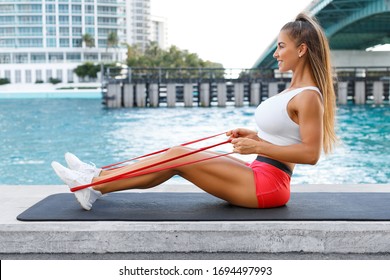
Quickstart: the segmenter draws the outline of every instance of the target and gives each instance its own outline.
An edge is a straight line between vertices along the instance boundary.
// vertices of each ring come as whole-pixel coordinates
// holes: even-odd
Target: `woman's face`
[[[299,53],[295,43],[293,40],[291,40],[286,31],[282,30],[279,34],[277,42],[277,48],[273,55],[274,58],[277,59],[278,63],[278,67],[281,72],[286,72],[290,70],[294,71],[294,69],[299,59]]]

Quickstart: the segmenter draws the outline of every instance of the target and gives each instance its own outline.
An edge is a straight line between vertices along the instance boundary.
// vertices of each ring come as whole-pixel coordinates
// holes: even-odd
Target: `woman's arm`
[[[294,113],[300,127],[301,143],[287,146],[279,146],[264,141],[260,141],[244,138],[238,138],[231,140],[234,147],[233,151],[242,154],[260,154],[282,161],[294,163],[312,164],[316,164],[319,159],[321,153],[323,134],[323,106],[319,96],[317,94],[310,91],[305,91],[298,95],[290,101],[289,106]]]

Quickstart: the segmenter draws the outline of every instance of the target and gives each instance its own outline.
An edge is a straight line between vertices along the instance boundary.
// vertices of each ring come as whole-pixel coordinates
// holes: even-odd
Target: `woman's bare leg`
[[[102,184],[92,187],[102,193],[106,193],[128,189],[145,188],[150,188],[159,185],[175,175],[179,175],[205,191],[215,196],[225,200],[233,204],[246,207],[258,207],[256,195],[254,178],[252,169],[243,164],[242,161],[229,157],[221,157],[193,164],[186,165],[175,168],[149,174]],[[176,147],[159,156],[138,162],[129,166],[124,167],[119,170],[115,170],[111,173],[94,179],[94,181],[104,179],[154,163],[186,153],[193,150],[185,147]],[[174,164],[207,158],[216,153],[204,152],[201,152],[167,163],[157,166],[160,167],[169,166]]]
[[[102,177],[110,175],[116,175],[121,174],[132,169],[135,169],[136,166],[141,167],[140,165],[133,165],[135,164],[139,162],[139,161],[131,164],[114,169],[110,170],[102,170],[99,176],[100,177]],[[147,165],[156,162],[156,159],[160,159],[160,156],[150,156],[150,157],[140,160],[142,161],[142,165]],[[227,155],[226,157],[234,160],[242,164],[245,164],[246,162],[240,159]],[[217,155],[221,153],[210,151],[204,151],[204,153],[209,153],[210,156]]]

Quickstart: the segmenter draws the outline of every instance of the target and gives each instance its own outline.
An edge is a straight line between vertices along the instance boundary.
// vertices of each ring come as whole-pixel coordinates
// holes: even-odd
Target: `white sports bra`
[[[298,124],[293,121],[288,114],[287,107],[290,100],[298,94],[307,89],[316,91],[320,96],[322,101],[322,95],[318,88],[313,86],[309,86],[291,90],[289,91],[280,93],[262,102],[257,108],[255,112],[255,120],[258,127],[258,136],[262,139],[276,145],[285,146],[293,144],[301,143],[301,138]]]

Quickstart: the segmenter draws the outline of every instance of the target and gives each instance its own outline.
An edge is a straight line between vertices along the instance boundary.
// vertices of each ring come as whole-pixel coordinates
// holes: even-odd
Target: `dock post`
[[[235,106],[237,107],[241,107],[243,106],[244,96],[244,83],[240,82],[236,83],[235,82],[234,88],[235,102]]]
[[[124,84],[124,107],[133,107],[134,103],[134,89],[133,84]]]
[[[374,104],[378,105],[383,103],[383,87],[384,89],[383,81],[374,81],[373,86],[373,92]]]
[[[224,107],[226,106],[227,94],[227,88],[226,83],[223,83],[221,82],[217,84],[217,94],[218,106],[220,107]]]
[[[141,84],[136,84],[136,106],[139,107],[145,107],[146,105],[146,95],[145,91],[146,89],[146,85],[143,83],[139,83]]]
[[[261,90],[260,83],[254,82],[252,84],[251,82],[250,99],[250,106],[256,106],[260,104],[261,96]]]
[[[210,105],[210,87],[209,83],[201,83],[200,88],[200,106],[205,107],[209,107]]]
[[[355,99],[355,104],[360,104],[358,105],[365,104],[366,100],[365,95],[365,82],[363,81],[356,81],[355,84],[355,94],[354,101]]]
[[[159,105],[159,93],[158,84],[152,83],[153,84],[149,84],[149,98],[150,106],[153,107],[158,107]]]
[[[268,97],[271,97],[277,94],[278,92],[278,83],[276,82],[270,82],[268,85]]]
[[[348,95],[348,82],[338,82],[337,87],[337,100],[338,104],[342,105],[346,105],[348,101],[347,99]]]
[[[168,83],[167,86],[167,107],[175,107],[176,103],[176,84],[174,83]]]
[[[116,108],[121,107],[121,85],[116,83],[114,84],[108,84],[107,87],[107,107],[112,108]]]
[[[184,100],[184,106],[187,107],[192,107],[193,105],[193,85],[190,83],[186,83],[183,88]]]

